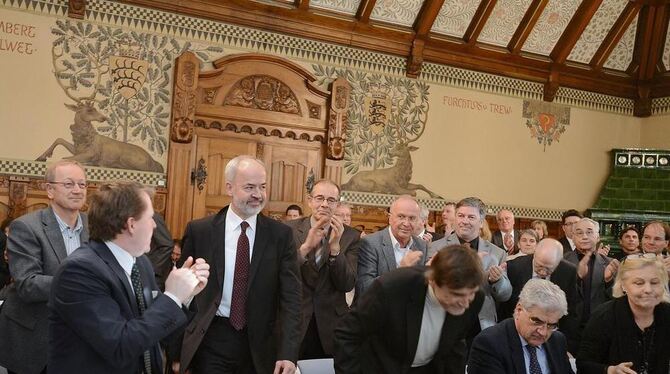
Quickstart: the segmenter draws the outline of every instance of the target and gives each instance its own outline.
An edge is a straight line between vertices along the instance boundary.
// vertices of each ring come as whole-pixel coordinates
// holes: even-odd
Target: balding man
[[[576,266],[563,259],[563,245],[555,239],[548,238],[540,241],[535,250],[534,254],[519,257],[507,263],[507,274],[512,286],[512,295],[508,301],[499,305],[499,318],[502,319],[511,317],[518,302],[519,295],[525,284],[531,279],[547,279],[562,289],[566,296],[568,307],[568,315],[562,318],[560,324],[561,329],[568,339],[568,349],[575,354],[578,347],[577,340],[575,336],[575,317],[577,298],[577,275]]]
[[[519,231],[514,229],[515,221],[514,215],[510,210],[502,209],[497,213],[496,218],[498,229],[494,232],[491,240],[493,244],[505,250],[510,255],[518,252],[518,242],[520,238],[520,234]]]
[[[397,268],[423,265],[426,260],[427,247],[426,242],[412,234],[420,216],[420,208],[416,200],[412,196],[404,195],[397,198],[390,207],[389,220],[389,227],[372,234],[368,235],[361,239],[358,260],[356,291],[356,298],[360,297],[370,286],[374,280],[383,274]]]

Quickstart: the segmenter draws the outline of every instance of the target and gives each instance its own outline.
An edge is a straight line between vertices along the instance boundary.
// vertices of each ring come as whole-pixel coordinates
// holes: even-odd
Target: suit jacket
[[[358,258],[358,266],[357,271],[358,277],[356,281],[356,298],[362,295],[371,285],[376,278],[388,272],[397,268],[393,245],[391,239],[389,228],[388,227],[371,234],[367,235],[360,240],[360,248]],[[427,243],[418,237],[412,236],[413,246],[412,250],[418,250],[422,252],[422,257],[417,264],[424,265],[427,259]]]
[[[335,330],[335,373],[351,374],[366,373],[378,373],[393,374],[408,373],[416,353],[421,327],[427,289],[425,274],[426,267],[418,267],[404,268],[385,274],[375,280],[370,288],[358,301],[350,313],[344,316]],[[441,332],[439,347],[431,363],[431,373],[463,374],[466,352],[465,340],[473,337],[480,330],[477,315],[483,301],[483,293],[479,291],[467,310],[461,316],[454,316],[447,313]]]
[[[0,365],[12,371],[23,373],[40,373],[47,364],[48,338],[48,315],[47,302],[50,295],[53,276],[67,254],[61,231],[52,208],[48,207],[28,214],[14,220],[10,226],[11,234],[8,241],[8,251],[10,259],[10,270],[15,280],[14,285],[7,290],[7,298],[0,312]],[[88,242],[87,215],[80,213],[83,228],[79,237],[82,245]]]
[[[316,262],[315,251],[311,251],[304,260],[299,255],[298,257],[302,281],[302,317],[300,341],[303,340],[313,314],[315,316],[320,340],[325,353],[329,355],[333,355],[333,330],[340,317],[346,313],[349,309],[345,299],[345,293],[351,291],[355,285],[360,232],[348,226],[344,226],[344,231],[340,239],[340,253],[332,262],[328,260],[329,250],[326,243],[324,247],[326,259],[322,259],[323,265],[319,267]],[[305,241],[311,227],[310,216],[286,222],[292,229],[296,247],[299,248]]]
[[[611,299],[612,283],[605,283],[604,278],[604,270],[612,259],[596,252],[592,255],[595,256],[592,272],[591,295],[583,295],[583,281],[577,277],[577,294],[576,313],[580,321],[581,328],[587,321],[583,315],[583,310],[585,297],[590,297],[591,303],[590,310],[593,311],[601,304]],[[579,262],[578,251],[572,251],[564,254],[564,259],[577,267]]]
[[[496,230],[492,235],[492,239],[491,242],[498,247],[504,250],[506,250],[502,233],[500,230]],[[514,253],[517,253],[519,250],[518,243],[520,238],[520,234],[519,230],[514,230],[514,238],[513,236],[514,242]]]
[[[145,255],[136,259],[142,279],[146,310],[140,315],[134,291],[125,272],[104,242],[92,241],[67,258],[54,278],[52,292],[49,304],[49,359],[48,370],[50,374],[82,372],[99,373],[138,373],[143,367],[143,351],[151,350],[152,372],[162,373],[162,363],[158,342],[187,322],[186,314],[173,300],[161,293],[156,283],[151,263]]]
[[[567,336],[569,351],[576,354],[578,347],[577,333],[578,323],[576,310],[577,302],[577,278],[576,267],[571,263],[564,260],[561,260],[549,279],[550,281],[558,286],[565,292],[568,309],[568,315],[564,316],[560,321],[560,329]],[[527,255],[518,257],[511,261],[507,261],[507,274],[512,286],[512,295],[509,300],[499,305],[498,312],[498,318],[502,320],[513,316],[513,313],[519,298],[519,295],[526,282],[533,278],[533,255]]]
[[[301,288],[296,259],[296,250],[290,227],[260,214],[257,217],[257,224],[250,266],[246,304],[248,338],[254,366],[257,373],[271,373],[277,360],[297,361],[300,342],[299,337]],[[182,261],[189,257],[205,259],[210,265],[210,276],[206,288],[193,299],[197,306],[197,313],[191,322],[187,325],[181,350],[181,366],[182,372],[188,367],[206,332],[215,315],[221,301],[225,266],[225,218],[229,207],[225,207],[215,215],[192,221],[188,224],[182,243]]]
[[[567,238],[567,237],[564,236],[560,238],[559,241],[563,246],[563,254],[565,255],[570,252],[573,252],[572,246],[570,244]]]
[[[627,297],[623,296],[602,304],[594,310],[583,334],[581,347],[577,359],[577,367],[580,374],[604,373],[609,365],[617,365],[622,362],[633,362],[633,370],[640,372],[638,355],[642,350],[638,343],[639,328],[635,322]],[[654,308],[654,320],[655,332],[653,336],[653,344],[656,360],[649,362],[650,372],[657,373],[667,373],[670,360],[670,352],[667,348],[667,344],[670,340],[670,303],[661,303]]]
[[[527,374],[522,344],[513,319],[509,318],[496,325],[483,331],[475,337],[471,348],[468,363],[468,374]],[[547,356],[547,360],[552,373],[563,374],[574,374],[567,355],[566,340],[560,331],[555,331],[543,345]]]
[[[509,300],[512,293],[512,287],[506,273],[495,283],[489,283],[486,275],[490,267],[496,265],[500,265],[505,261],[507,254],[504,250],[496,246],[480,237],[478,252],[480,256],[485,274],[485,278],[481,288],[484,292],[485,296],[484,304],[479,315],[480,320],[482,323],[482,328],[486,328],[498,320],[496,310],[496,303]],[[429,257],[431,257],[439,250],[447,246],[461,244],[455,232],[449,236],[431,243],[429,250]]]

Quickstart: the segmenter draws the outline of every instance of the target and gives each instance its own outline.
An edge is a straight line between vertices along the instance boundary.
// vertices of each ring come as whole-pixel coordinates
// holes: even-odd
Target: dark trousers
[[[239,332],[231,326],[228,318],[222,317],[215,317],[208,329],[194,357],[190,367],[192,374],[208,374],[212,373],[223,374],[256,374],[253,364],[249,345],[246,327]]]
[[[332,356],[325,353],[319,336],[316,320],[313,313],[309,324],[301,345],[300,358],[302,360],[311,359],[332,358]]]

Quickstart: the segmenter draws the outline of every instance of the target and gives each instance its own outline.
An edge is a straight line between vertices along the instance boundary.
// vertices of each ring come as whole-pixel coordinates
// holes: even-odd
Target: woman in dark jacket
[[[629,255],[621,264],[613,288],[614,299],[601,305],[592,313],[582,337],[580,350],[577,359],[577,366],[579,374],[635,374],[668,374],[670,351],[667,346],[670,342],[670,296],[668,292],[668,275],[661,260],[652,254]]]

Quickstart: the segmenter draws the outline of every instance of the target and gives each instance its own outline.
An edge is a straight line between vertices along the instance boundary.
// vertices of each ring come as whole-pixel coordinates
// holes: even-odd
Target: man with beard
[[[197,305],[197,313],[186,329],[181,351],[180,368],[182,372],[189,368],[192,374],[211,373],[294,373],[300,343],[299,336],[301,291],[295,248],[291,229],[283,224],[260,214],[266,202],[266,170],[263,162],[248,156],[237,156],[228,163],[225,170],[226,192],[232,199],[231,204],[215,215],[193,221],[188,224],[182,242],[182,258],[204,258],[211,266],[213,276],[202,292],[194,298],[193,304]]]
[[[339,200],[340,188],[331,181],[323,179],[316,182],[308,198],[308,205],[312,212],[310,216],[287,222],[293,230],[293,235],[298,252],[298,259],[302,280],[302,302],[301,347],[300,359],[312,359],[333,357],[333,330],[340,316],[344,315],[348,310],[345,293],[352,290],[355,284],[358,252],[359,232],[343,223],[341,218],[333,214]]]

